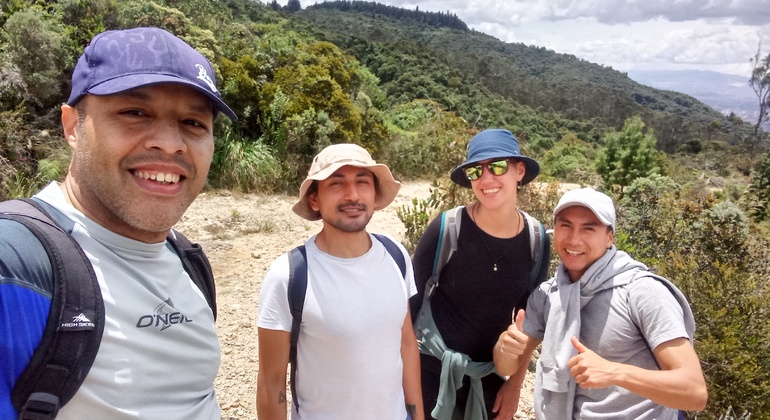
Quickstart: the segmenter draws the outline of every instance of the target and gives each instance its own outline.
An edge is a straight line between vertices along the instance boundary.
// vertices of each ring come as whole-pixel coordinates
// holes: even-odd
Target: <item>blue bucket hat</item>
[[[467,188],[471,188],[471,183],[464,173],[465,168],[474,164],[491,159],[512,158],[519,160],[525,163],[526,169],[525,174],[521,182],[523,186],[533,180],[540,173],[540,167],[537,161],[529,157],[521,155],[518,142],[514,135],[509,131],[504,129],[487,129],[474,136],[469,143],[467,160],[456,168],[451,172],[450,179],[457,184]]]
[[[221,98],[221,94],[216,87],[214,70],[208,60],[199,52],[182,40],[163,29],[150,27],[141,27],[132,29],[105,31],[95,36],[91,41],[78,61],[72,76],[72,89],[67,104],[74,105],[87,94],[98,95],[110,95],[145,86],[162,83],[174,83],[186,85],[205,95],[217,109],[234,121],[238,118]]]

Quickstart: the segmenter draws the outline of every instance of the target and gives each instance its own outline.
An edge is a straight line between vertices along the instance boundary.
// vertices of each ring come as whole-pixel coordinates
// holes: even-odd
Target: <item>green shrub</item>
[[[454,167],[464,161],[469,136],[465,122],[454,113],[441,110],[429,101],[414,101],[398,107],[389,113],[386,118],[386,125],[390,134],[390,141],[383,145],[378,157],[388,164],[392,171],[399,176],[409,178],[433,178],[447,175]]]
[[[2,188],[5,192],[7,199],[23,198],[30,197],[36,193],[40,188],[42,184],[39,178],[27,176],[24,172],[18,171],[9,178],[4,180],[3,183]]]
[[[237,137],[233,132],[229,131],[217,141],[209,175],[209,182],[212,187],[216,188],[235,189],[246,192],[258,191],[263,192],[272,192],[275,186],[280,184],[280,180],[282,175],[281,166],[277,159],[272,155],[270,148],[260,142]]]
[[[618,231],[616,237],[618,245],[653,268],[679,286],[690,302],[697,324],[695,347],[701,361],[709,390],[709,404],[696,418],[723,419],[730,415],[750,415],[752,419],[770,419],[770,333],[770,289],[770,263],[767,258],[770,253],[768,243],[753,233],[747,217],[736,205],[728,201],[718,201],[710,194],[697,189],[683,189],[667,177],[639,178],[630,186],[618,204]]]

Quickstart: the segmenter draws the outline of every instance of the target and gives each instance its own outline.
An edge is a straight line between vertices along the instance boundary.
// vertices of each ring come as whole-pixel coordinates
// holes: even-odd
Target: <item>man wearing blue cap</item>
[[[72,236],[88,257],[98,280],[104,304],[105,327],[94,363],[74,397],[58,412],[58,418],[162,419],[219,419],[220,413],[214,390],[220,355],[213,311],[165,238],[204,186],[214,151],[213,124],[218,112],[237,119],[216,88],[214,70],[206,58],[179,38],[156,27],[104,32],[94,37],[77,63],[72,78],[72,93],[62,109],[63,133],[73,152],[68,173],[62,184],[53,182],[33,197]],[[10,392],[39,343],[51,308],[51,268],[40,242],[23,226],[13,221],[0,220],[0,347],[0,418],[17,418],[16,409],[11,405]]]
[[[692,344],[696,324],[690,307],[681,291],[666,279],[650,272],[646,266],[614,246],[616,216],[612,198],[589,187],[565,192],[554,211],[554,248],[562,261],[555,276],[532,293],[527,302],[526,316],[517,320],[499,340],[495,352],[496,365],[503,375],[526,370],[532,350],[543,343],[535,377],[535,411],[537,419],[677,419],[681,410],[695,411],[704,409],[707,398],[707,389],[699,361]]]

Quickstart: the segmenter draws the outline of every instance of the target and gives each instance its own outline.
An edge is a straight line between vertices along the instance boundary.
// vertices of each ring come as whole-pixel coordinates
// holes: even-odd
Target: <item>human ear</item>
[[[66,140],[71,148],[75,149],[77,142],[77,135],[78,137],[77,129],[79,122],[79,114],[76,108],[66,104],[61,107],[62,114],[61,118],[64,135]]]
[[[523,177],[525,176],[526,170],[526,165],[521,161],[516,161],[516,163],[517,181],[522,181]]]
[[[608,231],[607,248],[607,249],[611,248],[614,243],[614,231],[609,227],[607,227]]]
[[[306,198],[307,202],[311,209],[317,212],[320,211],[320,206],[318,202],[317,194],[315,193],[307,193]]]

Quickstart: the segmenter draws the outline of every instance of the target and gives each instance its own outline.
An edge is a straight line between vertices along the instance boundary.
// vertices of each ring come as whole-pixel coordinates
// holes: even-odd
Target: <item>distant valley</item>
[[[709,71],[689,70],[691,71],[627,71],[628,77],[637,82],[654,88],[680,92],[691,96],[710,106],[721,113],[726,114],[733,112],[742,119],[752,125],[756,123],[758,112],[758,98],[748,83],[749,76],[740,76]],[[764,129],[770,132],[770,124],[764,124]]]

